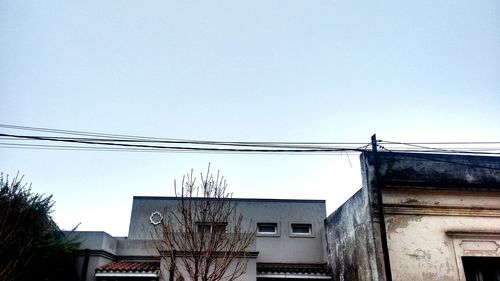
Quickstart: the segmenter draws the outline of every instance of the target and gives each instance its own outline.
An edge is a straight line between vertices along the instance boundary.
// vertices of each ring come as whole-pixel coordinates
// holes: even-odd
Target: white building
[[[324,200],[247,199],[230,199],[237,203],[237,211],[243,215],[245,224],[251,224],[257,231],[255,243],[246,255],[247,263],[247,272],[238,280],[285,280],[289,279],[298,280],[312,279],[331,280],[331,274],[326,264],[326,250],[324,224],[326,213]],[[169,273],[164,261],[160,261],[158,252],[153,242],[154,224],[158,219],[157,212],[162,212],[165,207],[171,207],[177,205],[179,199],[175,197],[134,197],[128,237],[113,237],[104,232],[78,232],[82,239],[82,243],[79,251],[78,269],[82,280],[90,281],[97,280],[169,280]]]

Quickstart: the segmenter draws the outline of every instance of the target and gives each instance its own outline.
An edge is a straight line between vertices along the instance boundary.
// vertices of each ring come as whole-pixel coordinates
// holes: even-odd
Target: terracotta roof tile
[[[308,274],[314,274],[327,275],[331,275],[331,268],[328,267],[327,264],[315,264],[293,263],[257,263],[257,273],[262,274],[281,274],[285,273]]]
[[[159,270],[159,266],[160,266],[159,262],[147,262],[125,261],[118,262],[112,262],[96,269],[96,272],[135,272],[139,273],[140,272],[157,273]]]

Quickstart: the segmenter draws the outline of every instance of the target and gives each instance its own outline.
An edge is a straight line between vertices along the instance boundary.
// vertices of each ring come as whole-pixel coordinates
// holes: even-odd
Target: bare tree
[[[154,236],[157,248],[170,270],[170,278],[173,278],[173,271],[178,281],[187,278],[193,281],[217,281],[221,280],[230,281],[235,280],[246,272],[248,251],[255,240],[255,230],[251,227],[251,223],[244,227],[243,222],[243,216],[237,212],[237,205],[226,189],[227,185],[225,180],[218,172],[215,176],[211,173],[209,165],[206,175],[200,174],[201,180],[198,185],[192,171],[184,176],[180,189],[174,184],[175,193],[178,200],[177,206],[164,209],[162,222],[156,226]]]

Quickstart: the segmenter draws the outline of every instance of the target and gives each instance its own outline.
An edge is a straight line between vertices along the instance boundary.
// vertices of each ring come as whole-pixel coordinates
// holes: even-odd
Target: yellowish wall
[[[412,190],[414,191],[392,189],[384,191],[384,203],[386,215],[386,222],[391,265],[394,280],[412,280],[416,281],[439,280],[464,280],[461,255],[478,256],[500,256],[500,192],[462,192],[450,190],[441,191],[427,190]]]

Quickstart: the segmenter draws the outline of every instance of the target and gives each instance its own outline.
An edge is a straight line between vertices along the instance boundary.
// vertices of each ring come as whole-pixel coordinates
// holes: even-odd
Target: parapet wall
[[[491,189],[496,190],[500,189],[500,157],[475,156],[467,155],[430,154],[416,153],[398,153],[383,152],[378,153],[379,159],[379,174],[381,182],[385,187],[412,187],[435,188],[466,188],[470,190],[478,189],[485,190]],[[361,161],[369,163],[372,167],[371,153],[364,153],[361,157]]]

